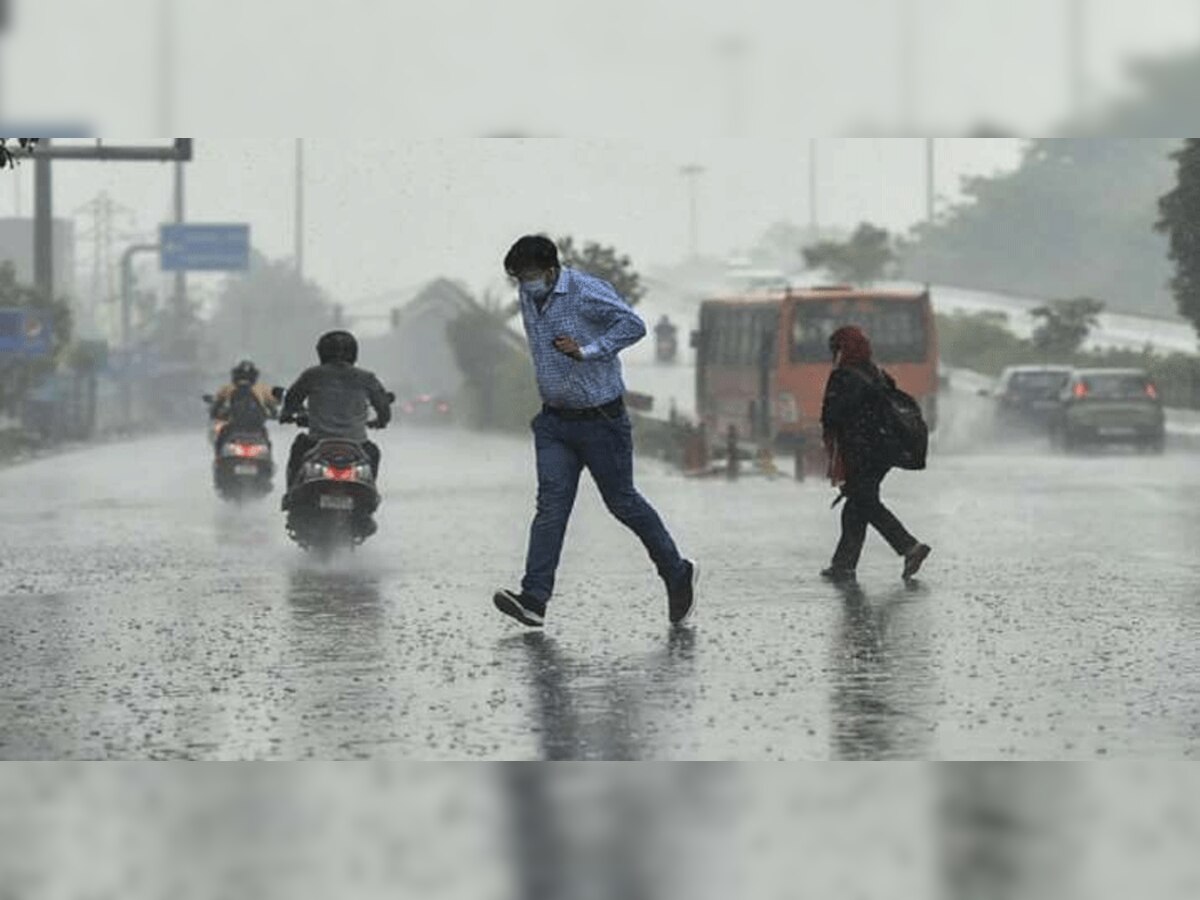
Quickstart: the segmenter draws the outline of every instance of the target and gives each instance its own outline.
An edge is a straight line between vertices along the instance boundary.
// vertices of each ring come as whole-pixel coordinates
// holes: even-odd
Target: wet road
[[[489,605],[493,587],[517,584],[532,504],[531,449],[519,439],[394,430],[384,435],[386,499],[377,536],[359,553],[324,567],[308,560],[284,537],[277,498],[239,510],[218,502],[207,481],[207,447],[198,435],[179,435],[90,449],[0,472],[0,758],[320,758],[1005,759],[1200,758],[1200,458],[1175,452],[1158,459],[1116,453],[1074,458],[948,440],[928,473],[892,475],[884,493],[912,530],[936,547],[923,581],[905,589],[897,563],[874,536],[868,544],[857,592],[838,591],[815,578],[837,535],[827,486],[789,481],[690,482],[648,462],[640,480],[685,549],[705,566],[704,596],[694,630],[669,631],[664,598],[638,543],[606,515],[592,487],[582,489],[545,635],[523,635]]]

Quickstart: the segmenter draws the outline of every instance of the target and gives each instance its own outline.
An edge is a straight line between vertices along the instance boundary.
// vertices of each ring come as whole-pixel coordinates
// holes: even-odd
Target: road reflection
[[[831,650],[831,673],[832,757],[845,760],[875,760],[925,758],[935,724],[927,701],[934,672],[930,663],[931,645],[921,586],[915,584],[871,597],[858,585],[845,585],[839,589],[842,604]]]

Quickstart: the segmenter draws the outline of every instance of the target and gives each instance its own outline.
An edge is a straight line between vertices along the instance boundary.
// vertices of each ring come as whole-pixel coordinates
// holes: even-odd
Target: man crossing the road
[[[568,521],[583,468],[590,472],[609,511],[640,538],[667,589],[669,621],[674,625],[686,624],[694,613],[699,570],[695,562],[683,558],[658,514],[634,487],[631,422],[622,402],[625,391],[618,353],[644,337],[646,325],[608,282],[560,264],[555,243],[543,236],[522,236],[505,257],[505,272],[519,284],[521,310],[543,406],[533,423],[538,484],[536,514],[532,524],[524,577],[520,592],[500,589],[493,597],[498,610],[530,628],[542,627],[553,590]]]

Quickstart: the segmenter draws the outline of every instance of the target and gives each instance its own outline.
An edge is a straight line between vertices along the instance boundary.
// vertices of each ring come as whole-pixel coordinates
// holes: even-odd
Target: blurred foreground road
[[[992,447],[969,416],[951,416],[929,472],[893,474],[884,495],[913,531],[936,548],[921,582],[906,590],[882,541],[869,539],[857,592],[840,592],[817,579],[837,534],[828,486],[787,480],[687,481],[651,461],[641,465],[641,485],[688,552],[705,566],[704,594],[694,629],[672,634],[666,623],[665,599],[639,544],[605,513],[590,482],[581,493],[545,635],[524,635],[490,606],[494,587],[518,584],[534,490],[529,442],[453,431],[389,431],[383,436],[385,501],[378,535],[360,552],[326,567],[306,559],[284,536],[277,497],[239,510],[217,500],[209,487],[207,447],[200,432],[90,449],[0,472],[0,758],[325,758],[1004,759],[1200,758],[1200,464],[1182,451],[1158,459],[1114,452],[1067,459],[1031,446]]]

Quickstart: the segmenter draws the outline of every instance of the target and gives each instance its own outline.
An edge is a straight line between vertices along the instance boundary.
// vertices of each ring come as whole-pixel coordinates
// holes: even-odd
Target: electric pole
[[[116,282],[113,249],[116,239],[129,237],[128,235],[115,233],[114,227],[119,217],[126,222],[133,222],[134,211],[114,201],[107,192],[102,192],[93,199],[76,210],[76,215],[87,214],[92,220],[90,230],[81,233],[81,238],[90,238],[92,243],[92,276],[88,312],[93,325],[99,326],[101,304],[107,309],[116,297]]]
[[[698,179],[705,171],[704,167],[697,164],[691,164],[681,167],[680,172],[688,180],[689,198],[689,251],[691,260],[698,260],[699,250],[698,200],[697,195]]]

